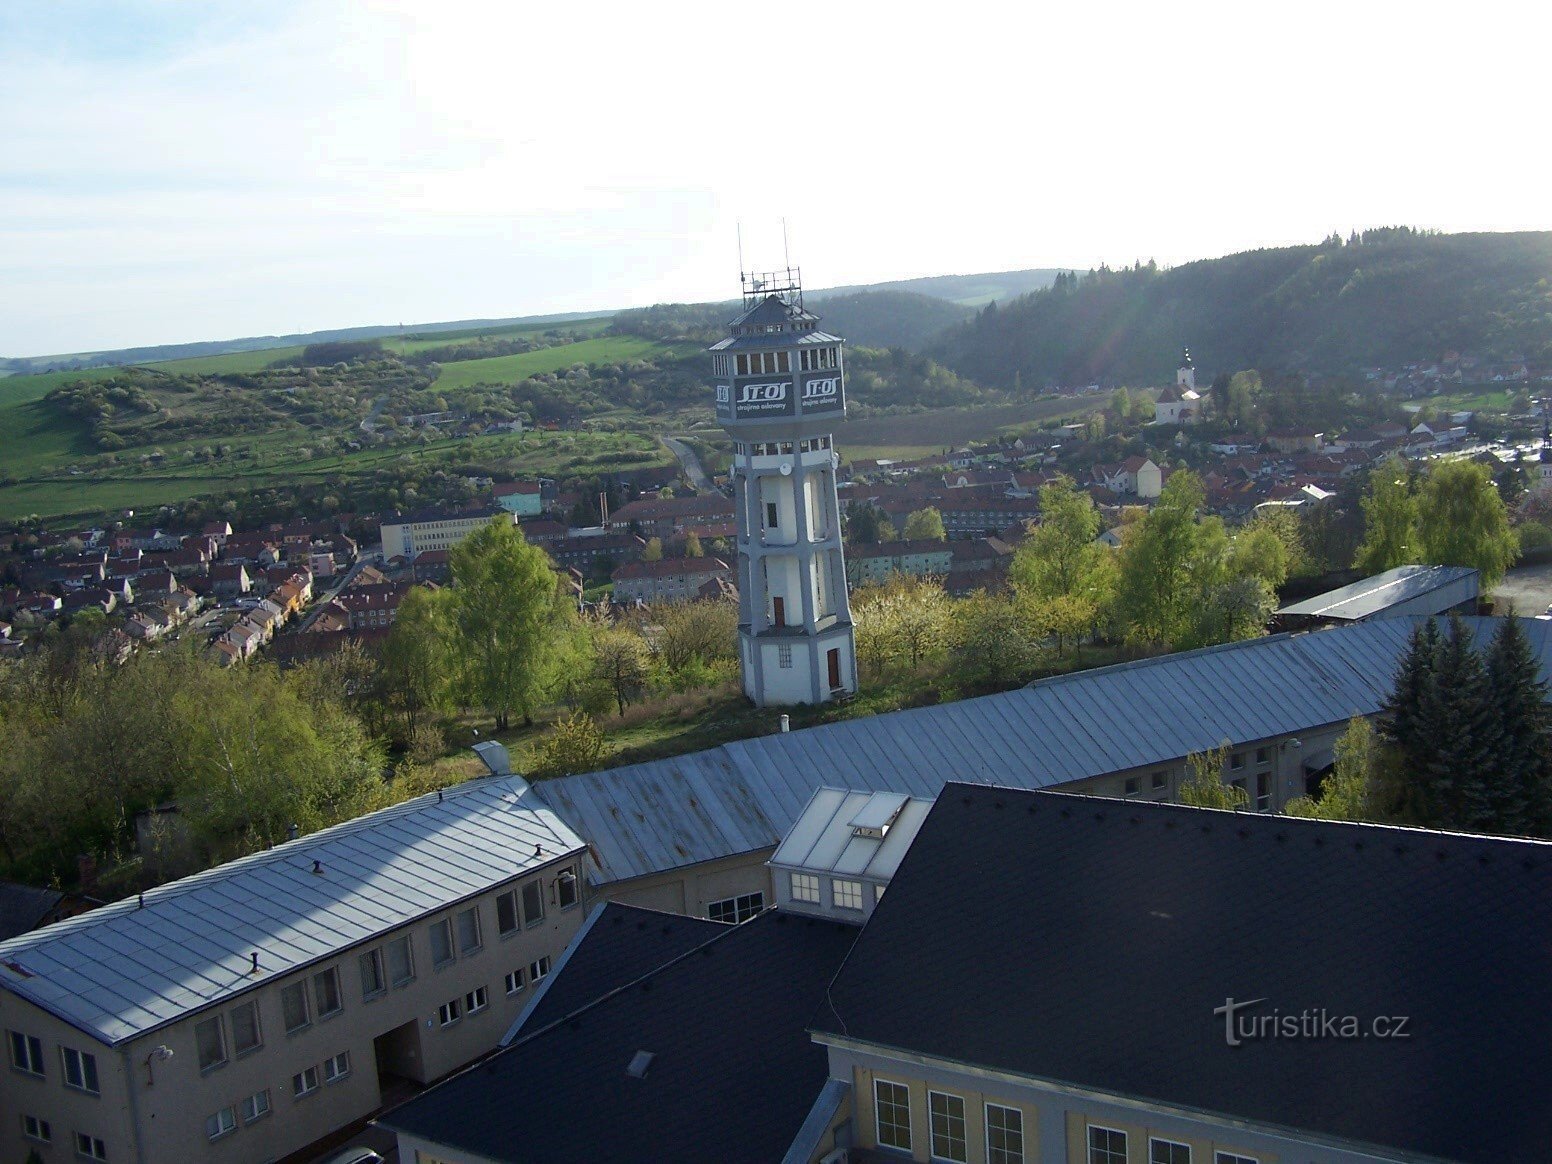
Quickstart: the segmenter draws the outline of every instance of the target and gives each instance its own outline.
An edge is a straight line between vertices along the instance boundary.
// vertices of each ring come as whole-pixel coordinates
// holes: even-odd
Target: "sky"
[[[746,267],[782,265],[782,218],[807,287],[992,270],[1181,262],[1396,222],[1448,231],[1552,229],[1552,155],[1546,150],[1544,47],[1552,37],[1552,5],[1495,3],[1082,3],[658,3],[517,4],[460,0],[4,0],[0,5],[0,356],[24,356],[345,327],[578,311],[736,296],[740,222]]]

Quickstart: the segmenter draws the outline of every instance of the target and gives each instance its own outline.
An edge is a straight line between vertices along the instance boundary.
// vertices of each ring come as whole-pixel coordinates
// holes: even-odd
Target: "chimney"
[[[789,715],[784,713],[780,717],[780,732],[785,733],[790,732],[790,719]]]

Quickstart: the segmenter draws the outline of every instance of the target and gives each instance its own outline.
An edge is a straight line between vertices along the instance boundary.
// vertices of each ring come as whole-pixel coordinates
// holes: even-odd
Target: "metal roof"
[[[818,790],[770,859],[772,866],[819,871],[830,874],[887,882],[893,875],[933,802],[929,799],[888,792],[858,792],[826,787]],[[871,830],[874,835],[859,833],[858,829]]]
[[[0,985],[110,1046],[138,1036],[457,902],[584,847],[584,843],[516,776],[478,779],[442,793],[430,794],[145,892],[141,901],[133,897],[0,944]],[[251,973],[253,953],[259,954],[259,973]]]
[[[1312,616],[1329,619],[1356,620],[1371,617],[1393,607],[1459,582],[1479,577],[1479,570],[1470,567],[1410,565],[1396,568],[1284,607],[1277,611],[1278,615]],[[1477,589],[1473,588],[1471,594],[1463,597],[1474,597]]]
[[[1037,789],[1173,760],[1229,742],[1240,744],[1296,733],[1380,710],[1416,619],[1404,617],[1267,637],[1055,677],[1003,694],[852,720],[730,743],[694,754],[544,781],[535,791],[592,844],[600,885],[778,845],[818,789],[827,786],[933,798],[948,780]],[[1552,675],[1552,623],[1520,620],[1547,676]],[[1465,622],[1484,638],[1498,620],[1467,618]]]

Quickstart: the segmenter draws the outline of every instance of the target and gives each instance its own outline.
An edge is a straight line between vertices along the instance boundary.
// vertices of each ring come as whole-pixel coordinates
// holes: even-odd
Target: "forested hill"
[[[1552,363],[1552,232],[1438,235],[1387,227],[1316,245],[1252,251],[1165,270],[1147,266],[1060,277],[1051,288],[986,308],[932,345],[928,353],[960,373],[990,387],[1160,383],[1170,381],[1182,346],[1191,347],[1202,377],[1241,369],[1342,371],[1438,358],[1449,349],[1502,361],[1516,357],[1538,364]]]
[[[806,306],[821,318],[823,329],[843,337],[854,347],[922,349],[946,330],[971,318],[974,310],[943,299],[902,291],[866,291],[830,297],[807,297]],[[665,304],[619,312],[614,319],[615,330],[656,339],[686,339],[709,344],[726,336],[728,323],[743,309],[736,301],[713,304]]]

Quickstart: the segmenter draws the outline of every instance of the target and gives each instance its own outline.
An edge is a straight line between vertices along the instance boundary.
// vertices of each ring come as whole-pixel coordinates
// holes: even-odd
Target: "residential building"
[[[497,504],[471,509],[454,511],[439,509],[429,509],[406,515],[397,514],[380,522],[384,559],[400,558],[412,562],[419,553],[431,550],[447,550],[498,516],[516,523],[516,516]]]
[[[638,532],[644,538],[656,537],[665,538],[681,531],[685,526],[734,519],[734,501],[719,493],[682,498],[651,498],[629,502],[609,514],[607,525],[612,530]]]
[[[732,570],[725,561],[711,557],[692,558],[664,558],[653,561],[637,560],[618,567],[613,573],[615,601],[646,603],[692,601],[708,581],[716,579],[732,580]]]
[[[1542,1161],[1552,1137],[1552,1059],[1552,963],[1544,944],[1524,940],[1552,922],[1552,846],[1545,842],[1226,812],[952,783],[943,789],[894,879],[812,1017],[813,1037],[830,1051],[830,1082],[850,1096],[850,1115],[835,1114],[836,1137],[857,1159],[1090,1164],[1373,1164],[1378,1161]]]
[[[892,574],[942,577],[947,575],[953,564],[953,547],[948,541],[917,540],[884,542],[873,544],[852,544],[847,547],[846,568],[848,584],[854,586],[885,581]]]
[[[1266,436],[1266,443],[1279,452],[1285,453],[1306,452],[1314,453],[1321,450],[1323,433],[1310,428],[1296,428],[1292,429],[1268,432]]]
[[[12,1074],[0,1094],[0,1156],[22,1161],[30,1150],[113,1162],[254,1161],[284,1157],[375,1111],[398,1079],[424,1085],[491,1049],[580,926],[582,842],[515,776],[492,776],[413,800],[0,943],[0,1023],[5,1029]]]

